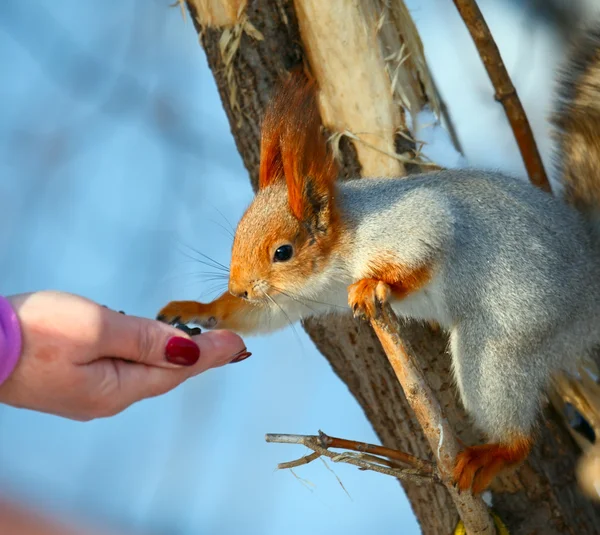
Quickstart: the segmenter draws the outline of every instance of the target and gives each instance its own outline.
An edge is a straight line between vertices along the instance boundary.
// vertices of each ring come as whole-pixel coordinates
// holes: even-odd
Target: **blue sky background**
[[[128,313],[151,317],[171,298],[210,298],[210,286],[197,277],[203,267],[190,261],[190,246],[226,264],[231,240],[221,226],[236,223],[253,196],[193,25],[165,0],[107,0],[100,2],[73,0],[5,0],[0,3],[0,62],[3,72],[0,87],[0,270],[3,294],[50,288],[78,293]],[[276,463],[302,456],[303,448],[264,444],[265,432],[315,433],[319,428],[332,435],[373,442],[377,439],[357,404],[299,327],[266,337],[247,339],[253,357],[239,364],[207,372],[161,398],[141,402],[114,418],[83,424],[0,405],[0,493],[70,517],[151,535],[254,534],[346,533],[418,534],[415,520],[399,485],[390,478],[338,465],[333,467],[351,496],[346,495],[332,473],[319,461],[295,471],[313,484],[308,486],[288,472],[275,472]],[[492,91],[467,33],[448,0],[407,1],[422,35],[430,63],[454,120],[470,166],[498,168],[522,176],[524,172],[501,108],[491,100]],[[553,67],[562,56],[562,46],[549,27],[539,24],[514,4],[488,0],[480,2],[523,100],[548,165],[550,146],[547,123]],[[432,129],[430,154],[443,163],[450,153]]]

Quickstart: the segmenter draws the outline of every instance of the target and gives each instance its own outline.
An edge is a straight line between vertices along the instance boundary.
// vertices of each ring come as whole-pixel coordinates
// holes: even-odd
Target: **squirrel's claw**
[[[190,336],[194,336],[202,333],[201,327],[189,327],[186,323],[182,323],[179,316],[172,318],[163,313],[159,313],[156,317],[156,320],[161,322],[166,323],[173,325],[178,329],[184,332]]]
[[[214,316],[207,316],[202,309],[206,305],[193,301],[174,301],[169,303],[159,311],[156,317],[157,320],[172,325],[174,325],[180,329],[188,324],[195,324],[208,329],[216,327],[217,321]],[[196,329],[187,327],[184,330],[190,334],[199,334]]]
[[[355,303],[352,305],[352,309],[354,318],[359,319],[365,319],[365,314],[364,312],[358,304],[359,303]]]
[[[158,321],[172,325],[174,325],[180,323],[180,316],[171,317],[166,314],[162,313],[160,313],[155,317]]]
[[[370,318],[377,317],[381,312],[383,303],[387,302],[390,294],[390,287],[384,282],[373,279],[361,279],[348,287],[348,301],[355,318]]]

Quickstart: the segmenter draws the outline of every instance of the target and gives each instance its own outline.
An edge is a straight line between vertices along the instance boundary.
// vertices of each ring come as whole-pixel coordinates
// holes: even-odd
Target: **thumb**
[[[251,355],[246,351],[242,339],[237,335],[229,331],[218,330],[202,334],[194,337],[200,348],[201,357],[196,365],[167,370],[156,366],[145,366],[123,361],[114,361],[119,379],[118,383],[119,391],[116,397],[118,411],[122,410],[128,406],[143,399],[164,394],[190,378],[209,369],[224,365],[230,362],[238,362]]]
[[[204,334],[195,336],[193,340],[184,332],[171,326],[155,320],[125,315],[103,308],[103,327],[99,344],[99,357],[114,357],[151,366],[169,368],[195,365],[202,354],[207,368],[224,363],[245,349],[244,341],[232,332],[226,332],[212,337]]]

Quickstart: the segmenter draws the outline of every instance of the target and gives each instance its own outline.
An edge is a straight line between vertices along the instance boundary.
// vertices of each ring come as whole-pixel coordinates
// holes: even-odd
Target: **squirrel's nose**
[[[240,285],[230,282],[229,287],[229,291],[233,296],[241,298],[248,298],[248,291],[241,285]]]

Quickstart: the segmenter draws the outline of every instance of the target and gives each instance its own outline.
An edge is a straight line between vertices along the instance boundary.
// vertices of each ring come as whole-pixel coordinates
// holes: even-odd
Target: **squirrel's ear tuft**
[[[289,205],[292,212],[297,219],[306,223],[317,222],[330,213],[333,187],[338,174],[336,162],[324,136],[316,96],[315,82],[307,79],[301,72],[294,73],[288,83],[288,111],[287,119],[281,134],[281,149],[283,169],[287,184]]]
[[[285,86],[278,91],[267,105],[263,119],[261,129],[260,167],[259,170],[259,190],[284,178],[281,148],[281,136],[288,111],[285,102]]]
[[[321,121],[316,98],[316,89],[314,81],[308,79],[302,71],[297,70],[291,73],[272,100],[264,117],[262,131],[259,188],[264,187],[278,180],[285,178],[287,185],[290,210],[298,220],[308,223],[322,221],[322,216],[330,214],[333,186],[338,174],[338,169],[332,153],[321,130]]]

